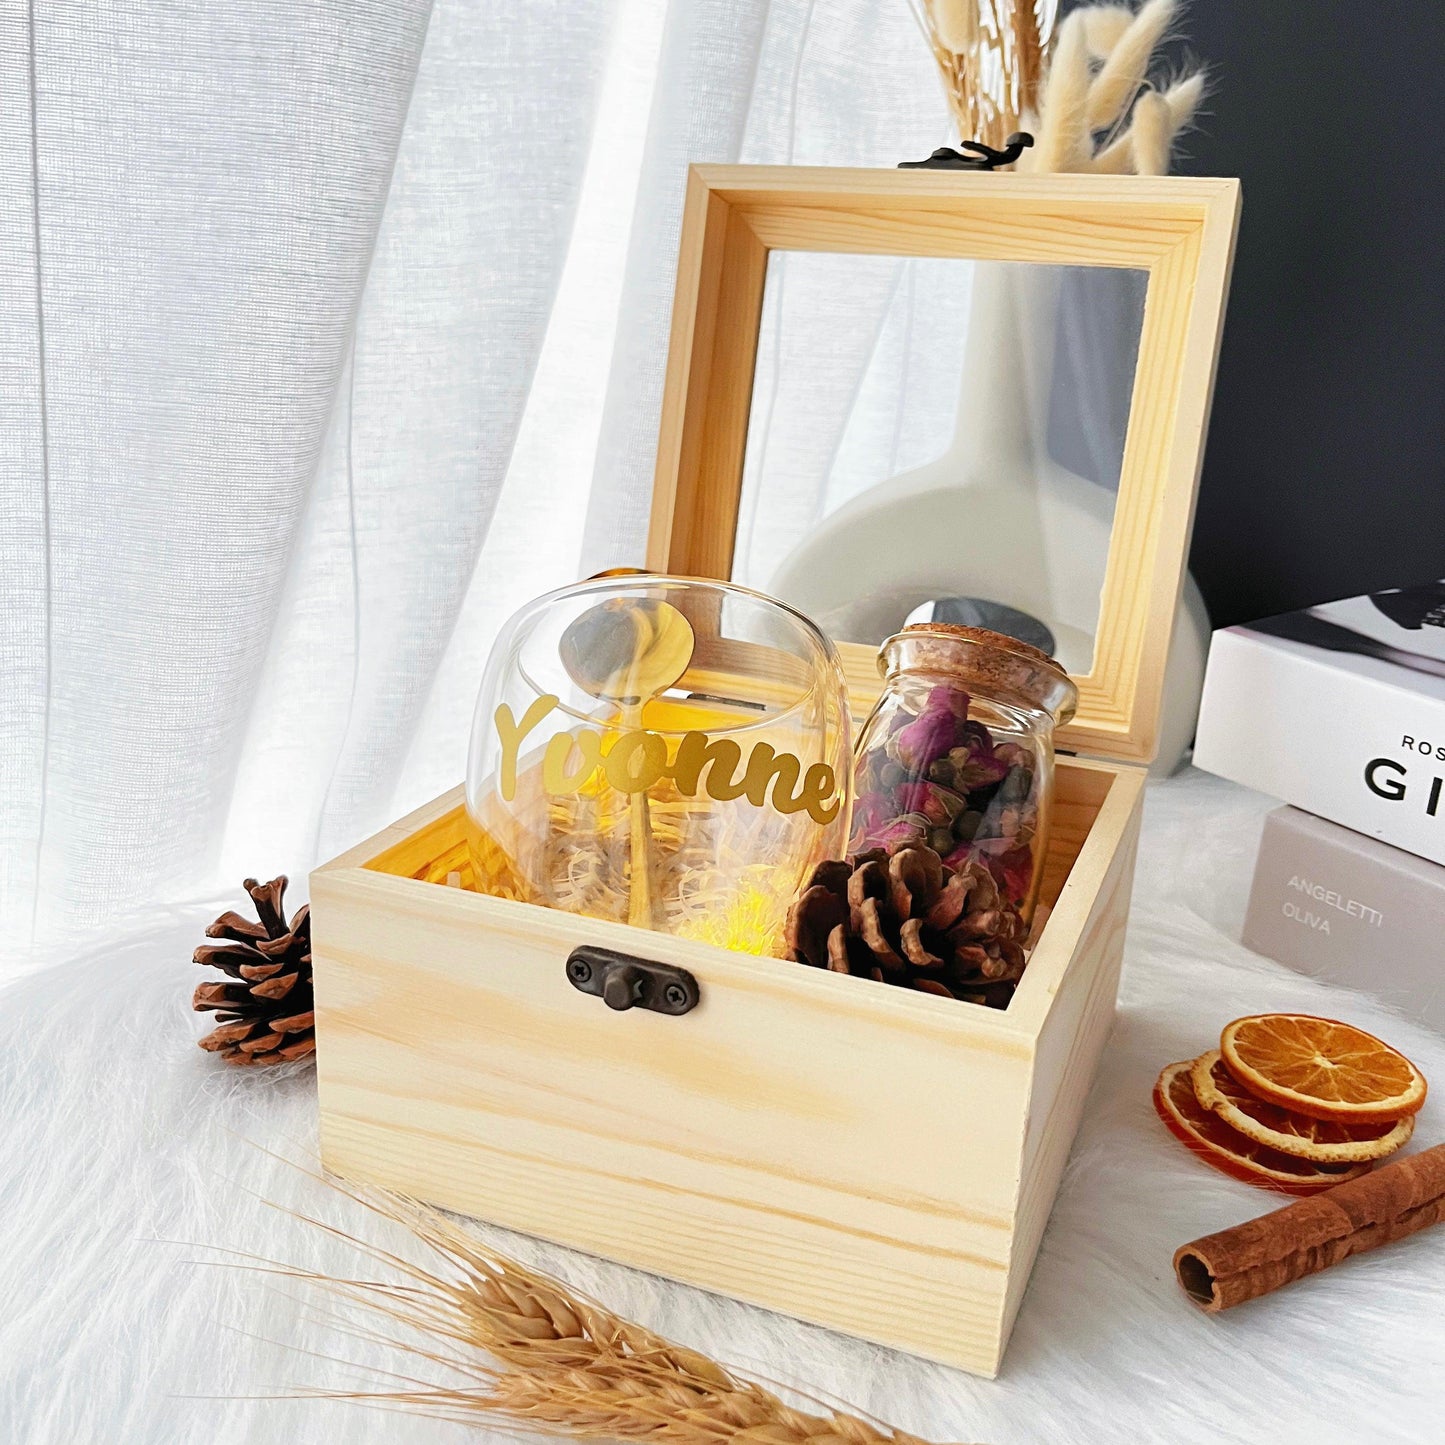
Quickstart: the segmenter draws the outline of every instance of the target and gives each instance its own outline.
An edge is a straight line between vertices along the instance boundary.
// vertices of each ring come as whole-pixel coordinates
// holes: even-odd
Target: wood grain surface
[[[1112,1009],[1142,775],[1105,764],[1060,760],[1055,841],[1044,879],[1053,911],[1013,1005],[1004,1013],[444,886],[465,846],[459,789],[311,875],[322,1143],[326,1167],[515,1228],[973,1370],[995,1373]],[[688,967],[701,983],[702,1004],[684,1017],[610,1010],[566,981],[565,958],[586,942]]]
[[[660,571],[727,579],[732,564],[767,255],[771,249],[965,258],[1143,269],[1149,278],[1112,540],[1103,586],[1093,666],[1078,682],[1080,698],[1075,720],[1059,731],[1058,746],[1098,756],[1148,762],[1154,755],[1167,652],[1187,555],[1239,211],[1239,183],[1225,178],[1060,176],[778,167],[693,166],[689,175],[654,491],[647,566]],[[842,644],[848,679],[863,700],[879,692],[872,649]]]

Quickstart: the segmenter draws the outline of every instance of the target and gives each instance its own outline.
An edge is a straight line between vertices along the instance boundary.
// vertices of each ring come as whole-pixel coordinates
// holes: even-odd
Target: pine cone
[[[785,934],[787,956],[798,962],[1000,1008],[1006,1007],[1023,971],[1026,930],[1018,908],[1001,895],[998,883],[982,859],[970,857],[951,869],[932,848],[908,843],[889,852],[878,848],[842,862],[821,863],[789,913]]]
[[[253,922],[229,910],[206,929],[207,937],[229,940],[218,945],[202,945],[195,950],[194,962],[225,971],[235,982],[208,982],[198,985],[193,996],[193,1009],[216,1012],[218,1026],[198,1042],[200,1047],[236,1065],[269,1064],[300,1058],[315,1051],[315,1036],[309,906],[303,906],[288,924],[281,904],[288,879],[283,875],[263,885],[250,878],[243,883],[253,901],[260,923]]]

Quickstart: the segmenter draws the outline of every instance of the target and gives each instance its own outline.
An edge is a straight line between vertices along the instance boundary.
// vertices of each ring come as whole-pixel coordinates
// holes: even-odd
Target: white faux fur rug
[[[1439,1084],[1416,1131],[1421,1145],[1445,1139],[1445,1041],[1362,996],[1326,988],[1245,952],[1236,939],[1266,800],[1195,772],[1151,789],[1118,1018],[999,1381],[988,1382],[497,1230],[493,1238],[637,1319],[732,1363],[839,1397],[933,1440],[989,1443],[1445,1441],[1445,1228],[1426,1233],[1215,1319],[1196,1313],[1180,1296],[1169,1263],[1177,1244],[1271,1208],[1274,1197],[1216,1175],[1175,1144],[1155,1118],[1148,1096],[1159,1067],[1207,1047],[1226,1019],[1247,1012],[1290,1008],[1346,1017],[1395,1041]],[[189,953],[220,904],[178,913],[145,936],[22,981],[0,994],[0,1435],[5,1445],[183,1445],[193,1442],[428,1442],[483,1438],[431,1422],[339,1403],[236,1398],[355,1379],[290,1346],[358,1360],[364,1347],[333,1333],[264,1277],[196,1262],[210,1243],[347,1272],[357,1259],[260,1202],[274,1199],[375,1235],[373,1220],[254,1147],[314,1153],[314,1093],[309,1069],[269,1074],[226,1070],[191,1045],[205,1025],[187,1007],[195,976]]]

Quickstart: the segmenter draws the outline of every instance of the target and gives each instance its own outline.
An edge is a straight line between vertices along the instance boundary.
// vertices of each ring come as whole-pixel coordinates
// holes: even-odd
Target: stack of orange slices
[[[1162,1070],[1154,1090],[1154,1106],[1170,1131],[1202,1159],[1232,1177],[1290,1194],[1309,1195],[1364,1173],[1409,1141],[1427,1090],[1426,1079],[1405,1056],[1365,1031],[1341,1022],[1300,1014],[1265,1014],[1236,1019],[1224,1028],[1218,1048]]]

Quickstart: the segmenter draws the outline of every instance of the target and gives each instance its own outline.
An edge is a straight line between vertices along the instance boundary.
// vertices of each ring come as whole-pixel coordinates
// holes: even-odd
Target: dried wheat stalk
[[[492,1424],[578,1439],[661,1442],[665,1445],[715,1445],[732,1441],[758,1445],[923,1445],[919,1438],[844,1411],[813,1414],[793,1408],[761,1385],[623,1318],[561,1283],[488,1247],[435,1210],[386,1192],[334,1183],[334,1187],[380,1216],[407,1226],[429,1249],[436,1267],[424,1267],[312,1218],[303,1220],[351,1244],[394,1277],[389,1280],[339,1279],[289,1266],[270,1266],[288,1278],[309,1283],[364,1311],[378,1328],[350,1330],[357,1337],[390,1345],[423,1367],[457,1377],[451,1385],[432,1385],[400,1372],[389,1375],[396,1389],[301,1391],[306,1397],[350,1400],[407,1409],[464,1425]]]
[[[908,0],[938,66],[948,103],[962,140],[976,140],[999,148],[1036,108],[1057,0]]]

